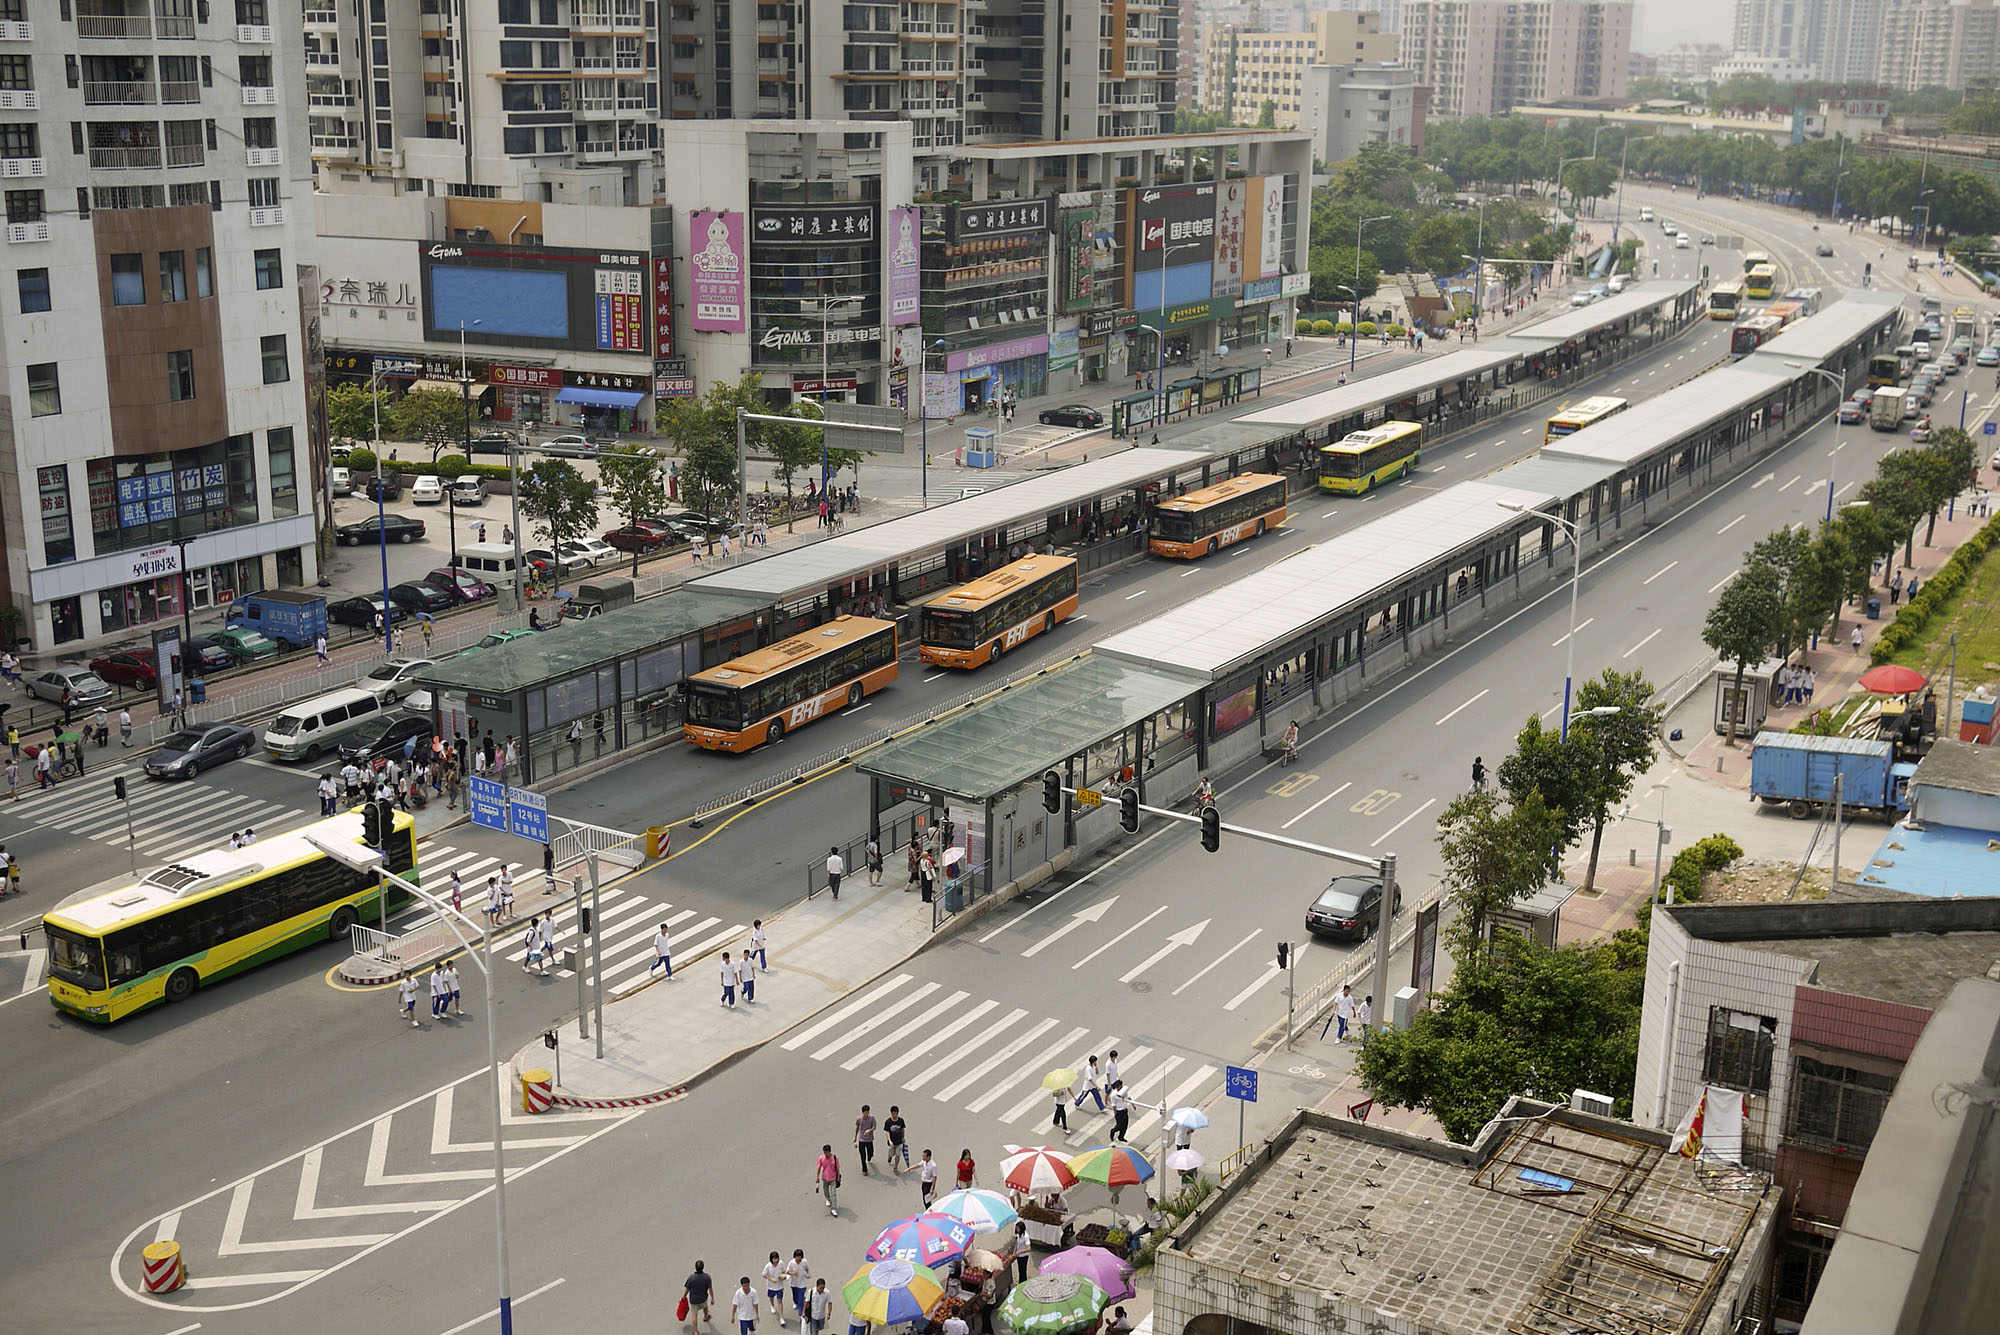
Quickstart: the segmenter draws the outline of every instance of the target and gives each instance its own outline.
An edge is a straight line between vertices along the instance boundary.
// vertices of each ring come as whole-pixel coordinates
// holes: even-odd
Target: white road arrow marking
[[[492,1141],[454,1142],[451,1136],[451,1123],[454,1105],[454,1089],[448,1088],[439,1092],[432,1103],[434,1108],[430,1152],[433,1156],[457,1153],[492,1153]],[[576,1143],[584,1137],[577,1136],[529,1137],[502,1139],[506,1148],[562,1148]]]
[[[1113,896],[1088,908],[1077,911],[1069,922],[1022,952],[1022,957],[1032,957],[1086,923],[1095,923],[1101,920],[1118,898]]]
[[[393,1114],[379,1119],[371,1126],[371,1137],[364,1182],[367,1187],[414,1185],[448,1181],[482,1181],[491,1179],[491,1170],[461,1170],[406,1174],[390,1174],[386,1167]]]
[[[280,1239],[246,1243],[242,1238],[256,1179],[247,1179],[237,1184],[232,1193],[226,1220],[216,1254],[221,1257],[336,1248],[372,1246],[388,1240],[391,1234],[348,1235],[298,1239]]]
[[[1210,920],[1206,919],[1169,937],[1166,944],[1119,978],[1122,983],[1129,983],[1180,947],[1194,944]]]
[[[1073,970],[1080,969],[1111,948],[1146,925],[1166,911],[1167,905],[1160,905],[1154,911],[1070,966]]]
[[[323,1157],[323,1147],[316,1147],[303,1155],[299,1186],[294,1208],[294,1219],[304,1221],[381,1214],[430,1212],[451,1208],[458,1202],[449,1200],[416,1201],[338,1206],[320,1206],[316,1200]]]

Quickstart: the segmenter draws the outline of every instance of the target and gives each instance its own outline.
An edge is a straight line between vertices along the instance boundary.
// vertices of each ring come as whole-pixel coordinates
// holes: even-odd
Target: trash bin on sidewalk
[[[1865,602],[1865,617],[1870,620],[1879,620],[1881,612],[1881,602],[1879,598],[1871,597]]]
[[[190,703],[196,705],[204,704],[206,697],[206,686],[205,679],[190,679],[189,686]]]

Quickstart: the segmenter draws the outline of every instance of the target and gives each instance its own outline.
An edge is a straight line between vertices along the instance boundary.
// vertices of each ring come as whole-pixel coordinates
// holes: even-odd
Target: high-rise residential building
[[[1357,155],[1366,143],[1404,144],[1421,151],[1426,108],[1424,94],[1409,66],[1393,63],[1340,65],[1316,65],[1308,68],[1304,81],[1304,108],[1301,124],[1312,137],[1314,155],[1322,162],[1334,163]]]
[[[1225,115],[1232,124],[1257,124],[1268,102],[1276,127],[1290,128],[1301,124],[1307,70],[1313,65],[1347,65],[1392,62],[1397,58],[1398,38],[1382,33],[1380,16],[1376,13],[1327,11],[1313,14],[1305,32],[1246,31],[1226,26],[1211,29],[1207,38],[1204,110]]]
[[[1402,18],[1403,0],[1338,0],[1333,7],[1342,12],[1356,11],[1377,13],[1381,19],[1381,32],[1400,35]]]
[[[323,307],[338,374],[358,381],[467,383],[479,419],[644,431],[676,399],[751,372],[775,404],[803,395],[954,413],[1002,392],[1033,396],[1156,358],[1163,303],[1167,343],[1190,352],[1281,336],[1303,279],[1311,149],[1300,133],[1236,130],[1193,136],[1181,128],[1185,0],[892,0],[750,4],[711,0],[499,0],[497,9],[439,7],[404,27],[365,8],[334,13],[335,30],[310,59],[344,62],[339,92],[366,133],[320,124],[319,204],[330,294]]]
[[[1895,88],[1914,89],[1929,86],[1963,89],[1972,81],[2000,76],[2000,11],[1993,0],[1886,0],[1881,9],[1881,33],[1877,66],[1879,82]]]
[[[320,375],[302,50],[294,13],[272,11],[265,0],[198,5],[191,0],[14,0],[0,20],[0,132],[9,273],[0,281],[6,391],[0,414],[0,600],[23,614],[19,633],[37,650],[73,653],[115,637],[130,640],[247,592],[316,579],[316,513],[325,514],[326,450],[308,407]]]
[[[1736,0],[1732,33],[1732,55],[1739,57],[1757,57],[1775,64],[1771,67],[1816,71],[1822,58],[1827,0]]]
[[[1658,56],[1656,71],[1658,77],[1681,82],[1698,82],[1707,80],[1716,64],[1728,56],[1729,48],[1721,43],[1683,44],[1672,46]]]
[[[1886,0],[1828,0],[1819,68],[1821,78],[1832,83],[1871,85],[1877,83],[1880,71],[1880,46]]]
[[[1616,99],[1625,95],[1633,16],[1631,0],[1404,0],[1400,57],[1431,90],[1431,110],[1439,116],[1460,117],[1500,114],[1515,105],[1562,99]]]

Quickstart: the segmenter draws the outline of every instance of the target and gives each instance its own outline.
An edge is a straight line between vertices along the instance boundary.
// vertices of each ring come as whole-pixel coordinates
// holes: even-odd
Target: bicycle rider
[[[1213,806],[1215,799],[1215,794],[1212,784],[1208,778],[1203,777],[1198,783],[1193,795],[1197,807]]]
[[[1298,759],[1299,726],[1295,720],[1289,723],[1283,735],[1283,752],[1281,764],[1287,766]]]
[[[1476,756],[1471,767],[1471,780],[1473,790],[1478,791],[1483,790],[1486,784],[1487,770],[1483,763],[1483,758]]]

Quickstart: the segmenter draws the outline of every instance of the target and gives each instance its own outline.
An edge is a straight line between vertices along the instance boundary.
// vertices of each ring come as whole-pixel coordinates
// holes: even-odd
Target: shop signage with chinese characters
[[[563,372],[555,368],[527,367],[493,364],[488,366],[488,379],[490,383],[515,388],[538,389],[557,389],[563,385]]]
[[[757,243],[803,243],[842,240],[866,241],[874,235],[874,207],[870,205],[807,205],[759,207],[752,212],[751,234]]]
[[[811,394],[850,391],[855,390],[859,384],[857,378],[851,375],[831,376],[823,381],[816,378],[810,379],[794,377],[792,387],[794,394]]]
[[[1044,334],[947,354],[945,364],[946,371],[957,371],[996,365],[1046,353],[1050,339]]]
[[[655,358],[672,355],[674,349],[673,328],[672,262],[670,256],[654,255],[652,262],[652,279],[651,300],[653,308],[654,338]]]
[[[694,397],[696,389],[695,377],[682,375],[676,376],[663,376],[654,377],[654,397],[659,400]]]
[[[132,583],[177,573],[181,570],[179,548],[174,545],[163,545],[133,553],[125,558],[129,563],[128,572],[120,582]]]
[[[1137,326],[1139,316],[1135,311],[1094,310],[1087,314],[1083,331],[1090,337],[1100,337],[1117,330],[1125,330]]]
[[[566,374],[565,383],[572,387],[601,389],[622,392],[646,392],[646,377],[635,375],[606,373],[586,371],[574,371]]]
[[[1048,201],[1042,198],[955,205],[947,216],[948,237],[955,241],[987,236],[1044,232],[1048,231]]]

